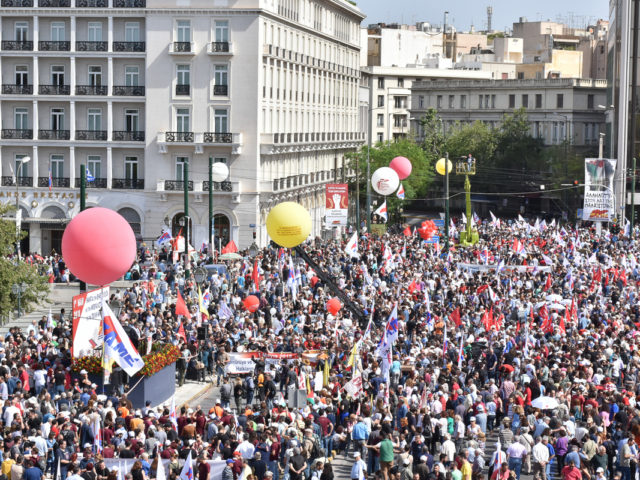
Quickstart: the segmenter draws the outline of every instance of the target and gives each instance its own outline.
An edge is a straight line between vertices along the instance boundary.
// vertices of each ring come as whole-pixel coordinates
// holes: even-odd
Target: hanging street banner
[[[584,203],[582,219],[590,221],[608,222],[612,220],[615,215],[615,200],[613,192],[613,180],[617,161],[614,159],[585,159],[585,178]]]
[[[101,314],[102,300],[109,300],[109,287],[103,287],[74,296],[72,300],[72,309],[73,357],[90,356],[102,356],[102,340],[100,339],[102,322],[102,312]]]
[[[326,184],[326,222],[327,226],[347,226],[348,214],[348,184]]]

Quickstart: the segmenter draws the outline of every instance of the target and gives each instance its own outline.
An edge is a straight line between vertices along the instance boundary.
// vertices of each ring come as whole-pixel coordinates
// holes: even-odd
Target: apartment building
[[[412,88],[410,113],[413,118],[411,126],[419,140],[424,137],[419,120],[426,110],[435,108],[442,119],[445,133],[451,130],[455,125],[482,121],[495,128],[500,125],[504,114],[511,113],[516,109],[524,107],[527,111],[532,135],[541,138],[545,145],[556,145],[566,142],[577,147],[592,147],[598,144],[599,134],[605,130],[604,110],[600,106],[605,103],[607,82],[603,80],[579,79],[543,79],[539,80],[506,80],[423,82],[414,83]]]
[[[242,249],[254,241],[266,245],[265,219],[270,208],[282,200],[296,200],[312,212],[314,236],[320,233],[324,211],[324,182],[343,180],[348,174],[343,155],[361,146],[365,135],[358,129],[359,35],[360,11],[345,0],[197,0],[185,1],[157,0],[147,6],[144,0],[0,0],[0,70],[2,86],[0,97],[2,182],[0,188],[0,200],[19,203],[28,237],[22,251],[58,251],[65,224],[79,211],[79,165],[85,165],[89,174],[87,206],[101,205],[116,210],[129,221],[140,240],[153,240],[166,223],[177,233],[188,223],[190,241],[198,249],[208,238],[208,191],[214,191],[214,234],[217,244],[233,239]],[[229,165],[229,180],[209,185],[207,174],[209,158]],[[183,192],[185,179],[190,193],[189,222],[184,221]]]

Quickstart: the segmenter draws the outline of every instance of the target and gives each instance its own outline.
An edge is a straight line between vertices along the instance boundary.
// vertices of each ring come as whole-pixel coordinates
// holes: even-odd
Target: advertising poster
[[[347,226],[348,214],[348,184],[326,184],[326,211],[325,213],[327,226]]]
[[[583,220],[606,222],[611,221],[615,215],[615,201],[613,191],[613,183],[616,166],[616,159],[585,159],[585,186],[584,195]]]
[[[73,356],[78,357],[102,354],[102,342],[100,338],[102,321],[101,307],[103,298],[109,300],[109,287],[103,287],[74,296],[72,300]]]

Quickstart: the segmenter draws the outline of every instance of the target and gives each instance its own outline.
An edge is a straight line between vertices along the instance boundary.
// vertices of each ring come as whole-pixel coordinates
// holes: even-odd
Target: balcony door
[[[89,85],[93,87],[98,87],[102,86],[102,66],[89,66],[88,71]]]
[[[15,68],[15,84],[21,86],[25,86],[29,84],[28,75],[28,66],[24,65],[17,65]]]
[[[177,157],[176,160],[176,180],[179,181],[184,181],[184,165],[189,162],[189,158],[187,157]]]
[[[139,66],[125,66],[125,85],[130,87],[139,85]]]
[[[64,178],[64,155],[51,155],[50,160],[50,166],[51,174],[52,178]]]
[[[138,177],[138,157],[125,157],[125,179],[133,182],[137,181]]]
[[[176,111],[176,132],[190,132],[190,114],[189,109],[182,108],[178,108]]]
[[[28,156],[24,154],[15,154],[15,170],[17,179],[29,176],[28,175],[28,163],[24,162],[23,163],[23,159]]]
[[[140,26],[139,22],[125,22],[125,42],[140,42]]]
[[[88,22],[88,41],[93,42],[102,42],[102,22]]]
[[[87,158],[87,168],[95,180],[96,179],[101,178],[101,157],[96,155],[89,155]]]
[[[127,132],[135,132],[139,131],[139,110],[135,109],[125,109],[125,128]]]
[[[66,27],[64,22],[51,22],[51,41],[56,42],[64,42],[66,39]]]
[[[60,65],[52,65],[51,68],[51,81],[52,85],[57,86],[65,86],[65,67]]]
[[[24,42],[28,41],[28,35],[29,29],[28,22],[21,21],[15,22],[14,26],[15,40],[17,42]]]
[[[89,131],[102,131],[102,109],[98,108],[89,108],[87,112],[88,112],[88,119],[87,123]]]
[[[51,108],[51,115],[50,119],[51,121],[51,130],[57,131],[65,129],[65,113],[63,108]]]
[[[23,107],[16,107],[14,111],[14,122],[16,130],[26,130],[29,128],[28,113],[28,109]]]
[[[215,22],[215,42],[229,42],[229,30],[228,21],[223,20]]]
[[[214,109],[214,124],[216,133],[228,133],[228,111],[224,109]]]

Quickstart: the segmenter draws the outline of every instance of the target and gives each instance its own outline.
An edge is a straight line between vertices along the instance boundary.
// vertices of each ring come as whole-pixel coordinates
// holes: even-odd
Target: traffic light
[[[574,186],[578,186],[579,184],[579,180],[574,180],[573,183]]]

